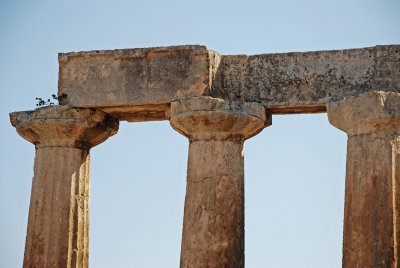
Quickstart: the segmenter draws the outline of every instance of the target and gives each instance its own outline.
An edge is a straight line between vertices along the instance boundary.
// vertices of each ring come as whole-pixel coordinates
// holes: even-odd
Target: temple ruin
[[[328,113],[329,123],[348,134],[345,197],[343,251],[343,267],[400,267],[400,175],[400,44],[356,49],[255,55],[223,55],[199,45],[63,53],[59,54],[59,80],[58,95],[66,94],[66,98],[58,105],[9,114],[11,122],[21,136],[35,145],[36,151],[24,260],[24,267],[88,267],[89,223],[89,197],[90,149],[116,134],[121,120],[132,122],[163,120],[170,120],[171,127],[189,139],[187,184],[184,211],[180,267],[244,267],[244,166],[243,143],[272,124],[272,114]]]

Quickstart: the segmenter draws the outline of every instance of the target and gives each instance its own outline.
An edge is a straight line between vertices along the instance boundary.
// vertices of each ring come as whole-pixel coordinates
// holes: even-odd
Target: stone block
[[[182,99],[206,96],[231,101],[255,102],[262,105],[274,114],[307,113],[326,112],[326,104],[373,91],[399,92],[400,79],[395,75],[399,73],[400,45],[392,45],[342,50],[285,53],[254,55],[221,55],[203,46],[184,46],[102,51],[77,52],[60,54],[59,94],[67,94],[66,104],[73,106],[100,109],[115,116],[120,120],[139,121],[168,120],[170,103]]]
[[[97,108],[116,115],[119,119],[131,121],[159,120],[165,118],[169,103],[178,99],[201,96],[210,90],[214,69],[220,58],[217,53],[209,50],[203,46],[193,45],[181,46],[135,49],[108,50],[81,52],[63,53],[59,54],[59,95],[66,94],[67,98],[63,104],[79,107]]]

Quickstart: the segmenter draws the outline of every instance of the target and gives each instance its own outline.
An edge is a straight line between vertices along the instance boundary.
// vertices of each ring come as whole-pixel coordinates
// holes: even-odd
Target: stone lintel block
[[[349,97],[337,102],[333,102],[328,105],[328,118],[331,124],[337,128],[345,132],[350,136],[383,131],[396,131],[400,126],[400,93],[376,91],[372,92],[364,93],[356,97]]]
[[[267,112],[263,106],[256,103],[238,102],[208,97],[198,97],[196,98],[181,100],[171,103],[171,109],[170,122],[172,127],[177,131],[191,140],[214,140],[237,139],[242,141],[255,135],[261,131],[272,123],[272,118],[271,114]]]
[[[31,111],[27,111],[10,113],[10,119],[11,123],[22,137],[32,143],[38,148],[45,147],[69,147],[74,148],[89,149],[101,143],[111,136],[117,133],[119,124],[118,120],[103,112],[92,109],[76,108],[72,108],[68,106],[48,106]]]
[[[59,54],[60,71],[59,76],[59,94],[68,94],[65,104],[77,107],[97,108],[114,115],[121,120],[134,121],[169,120],[169,104],[180,99],[205,96],[234,101],[256,102],[264,106],[274,114],[309,113],[325,112],[328,103],[375,90],[397,93],[400,89],[400,45],[391,45],[352,49],[323,51],[283,53],[252,55],[221,55],[203,46],[190,45],[182,46],[104,51],[78,52]]]
[[[210,92],[212,97],[233,100],[240,100],[259,103],[263,105],[275,114],[304,113],[312,113],[325,112],[327,103],[341,100],[346,97],[355,96],[365,92],[377,90],[392,92],[398,92],[400,83],[395,74],[400,72],[397,64],[400,60],[400,45],[388,45],[363,48],[339,50],[249,55],[232,55],[222,56],[217,75]],[[376,79],[385,80],[384,85]],[[381,66],[384,66],[385,70],[380,70]]]
[[[131,49],[108,50],[64,53],[59,53],[59,94],[67,94],[65,104],[77,107],[85,107],[101,109],[108,113],[113,114],[121,120],[133,121],[166,120],[169,103],[178,99],[201,96],[210,90],[216,67],[219,62],[219,54],[203,46],[195,45],[181,46]]]

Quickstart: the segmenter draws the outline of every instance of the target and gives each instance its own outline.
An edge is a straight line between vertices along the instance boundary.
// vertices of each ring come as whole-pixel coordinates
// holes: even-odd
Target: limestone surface
[[[35,145],[36,151],[33,180],[24,258],[24,267],[41,267],[45,268],[56,267],[88,267],[89,251],[89,216],[90,160],[89,149],[97,145],[116,133],[119,125],[117,120],[103,112],[90,109],[72,108],[65,106],[49,106],[32,111],[11,113],[10,118],[12,124],[20,135]]]
[[[342,101],[328,104],[328,113],[329,121],[336,127],[348,133],[345,197],[344,229],[343,240],[343,267],[347,268],[360,267],[400,267],[399,253],[400,237],[400,200],[399,196],[400,174],[400,94],[383,92],[369,92],[356,97],[347,98]]]
[[[60,267],[70,268],[74,267],[87,268],[89,259],[89,225],[90,181],[90,156],[88,151],[83,149],[63,147],[44,147],[36,150],[32,188],[25,248],[24,261],[23,267],[41,267],[45,268]]]
[[[120,119],[130,121],[165,120],[167,117],[166,113],[170,102],[178,99],[204,95],[210,89],[219,60],[219,54],[202,46],[187,45],[189,46],[181,46],[135,49],[109,50],[67,53],[59,54],[59,95],[66,94],[67,98],[65,103],[76,107],[85,107],[101,109],[116,116]]]
[[[60,147],[84,148],[88,149],[97,145],[104,141],[109,137],[117,133],[119,125],[119,121],[107,114],[98,110],[77,108],[72,108],[68,106],[48,106],[31,111],[15,112],[10,114],[10,121],[20,135],[31,143],[35,144],[36,148],[45,147],[51,147],[55,146]]]
[[[200,140],[190,142],[188,158],[188,170],[183,225],[180,268],[221,267],[244,267],[244,171],[243,142],[228,140]]]
[[[67,93],[66,104],[78,107],[97,108],[114,115],[121,120],[136,121],[167,120],[169,116],[168,112],[170,103],[185,98],[205,96],[235,101],[257,102],[276,114],[325,112],[327,103],[358,95],[365,92],[376,91],[398,92],[400,88],[400,45],[389,45],[365,48],[341,50],[254,55],[221,55],[203,46],[187,46],[105,51],[74,52],[59,55],[60,68],[59,79],[59,94]]]
[[[244,188],[243,145],[245,140],[255,135],[271,124],[271,114],[309,113],[328,112],[329,122],[348,135],[343,251],[343,267],[400,267],[399,255],[400,235],[400,189],[400,45],[378,46],[358,49],[255,55],[221,55],[203,46],[184,46],[63,53],[59,55],[59,95],[67,94],[61,106],[51,106],[31,111],[10,113],[11,122],[21,136],[36,145],[36,155],[24,261],[24,267],[88,267],[89,190],[90,148],[99,144],[117,132],[119,120],[137,121],[168,120],[174,129],[189,139],[188,170],[181,252],[181,267],[244,267]]]
[[[198,267],[244,267],[244,161],[243,146],[244,140],[253,136],[271,124],[271,116],[260,104],[227,101],[206,97],[200,97],[187,100],[176,101],[171,104],[171,126],[179,132],[189,138],[188,168],[180,264],[181,268]]]
[[[215,140],[238,139],[243,141],[257,134],[264,128],[272,124],[272,116],[260,105],[256,103],[250,103],[229,101],[208,97],[199,97],[190,99],[176,101],[171,104],[171,114],[170,123],[173,128],[191,140],[202,140],[211,139]]]
[[[248,56],[244,55],[223,56],[210,94],[214,97],[233,100],[241,100],[249,102],[258,102],[276,114],[315,112],[325,112],[327,103],[340,100],[346,97],[359,95],[364,92],[380,90],[398,92],[400,88],[400,45],[380,46],[356,49],[270,54]]]

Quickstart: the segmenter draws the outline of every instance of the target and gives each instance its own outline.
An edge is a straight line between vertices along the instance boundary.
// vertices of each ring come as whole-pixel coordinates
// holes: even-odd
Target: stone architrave
[[[23,267],[88,267],[89,243],[89,182],[90,160],[89,149],[101,143],[118,131],[118,121],[102,112],[88,109],[71,108],[67,106],[51,106],[31,111],[10,113],[11,122],[21,136],[35,145],[36,151],[33,180]]]
[[[186,45],[165,47],[85,51],[59,54],[59,76],[58,95],[67,94],[63,103],[76,107],[99,109],[114,116],[120,120],[139,121],[168,120],[169,103],[180,99],[207,96],[233,101],[256,102],[264,106],[274,114],[311,113],[326,112],[326,104],[363,93],[378,90],[397,93],[400,88],[400,45],[392,45],[340,50],[282,53],[253,55],[223,55],[199,45]]]
[[[171,126],[180,133],[189,138],[189,146],[187,180],[180,263],[181,267],[244,267],[244,165],[243,144],[245,140],[255,135],[271,124],[271,115],[266,113],[265,107],[255,103],[235,102],[207,97],[196,98],[178,101],[171,104]]]
[[[88,254],[89,150],[117,132],[119,119],[134,122],[161,120],[169,120],[174,129],[189,138],[189,157],[181,258],[181,267],[241,267],[244,263],[243,146],[244,140],[256,134],[271,123],[271,114],[313,113],[328,112],[330,123],[349,134],[348,144],[343,259],[343,267],[398,267],[399,221],[399,174],[400,45],[388,45],[354,49],[254,55],[222,55],[203,46],[189,45],[183,46],[59,53],[59,76],[58,91],[60,103],[68,106],[49,107],[27,112],[10,113],[12,123],[22,137],[36,145],[36,156],[24,263],[24,267],[87,266]]]
[[[394,93],[378,92],[363,93],[356,97],[347,98],[339,102],[334,102],[328,105],[328,115],[330,123],[348,134],[345,197],[344,227],[343,242],[343,267],[348,268],[358,267],[363,268],[392,267],[399,267],[400,223],[399,213],[400,201],[400,94]]]

